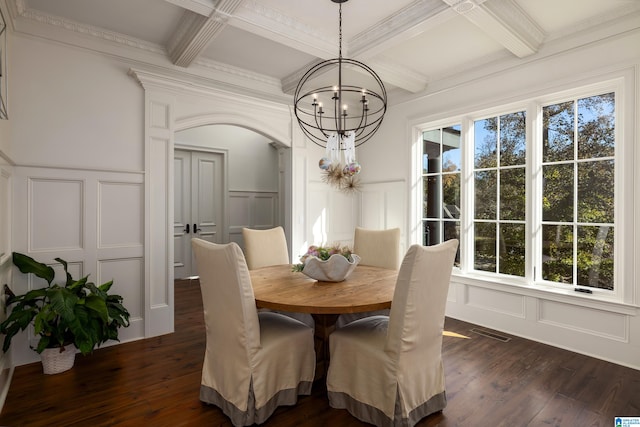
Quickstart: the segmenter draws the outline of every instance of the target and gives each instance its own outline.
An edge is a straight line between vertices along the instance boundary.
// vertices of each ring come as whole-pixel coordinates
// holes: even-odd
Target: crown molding
[[[16,8],[19,17],[23,19],[43,24],[77,34],[77,35],[86,36],[103,41],[133,48],[162,55],[166,55],[166,51],[163,46],[125,35],[86,24],[55,16],[43,13],[33,9],[26,8],[24,0],[15,0]]]

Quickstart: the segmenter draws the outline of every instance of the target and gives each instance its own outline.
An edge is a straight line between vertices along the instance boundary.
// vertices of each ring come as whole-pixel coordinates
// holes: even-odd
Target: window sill
[[[498,277],[492,278],[476,274],[465,273],[454,270],[452,274],[452,282],[470,286],[478,287],[530,297],[569,304],[633,316],[638,315],[640,307],[632,304],[625,303],[617,299],[605,296],[601,294],[588,294],[566,289],[552,287],[547,285],[534,285],[509,281]]]

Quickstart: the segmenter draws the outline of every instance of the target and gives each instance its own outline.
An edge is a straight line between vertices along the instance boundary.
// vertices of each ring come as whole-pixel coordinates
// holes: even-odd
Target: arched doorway
[[[285,227],[284,214],[286,207],[281,201],[285,186],[279,160],[281,152],[286,149],[275,144],[268,137],[240,126],[221,124],[211,124],[193,127],[175,132],[174,141],[174,262],[175,279],[190,277],[196,274],[191,251],[190,239],[196,237],[217,243],[237,242],[243,249],[242,227],[265,229],[280,225]]]

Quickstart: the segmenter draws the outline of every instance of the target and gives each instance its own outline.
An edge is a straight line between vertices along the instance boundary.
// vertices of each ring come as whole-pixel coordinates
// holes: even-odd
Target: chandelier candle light
[[[325,181],[345,191],[357,189],[357,182],[353,177],[360,172],[361,167],[356,160],[355,148],[369,140],[381,125],[387,107],[387,94],[382,80],[369,66],[356,60],[342,57],[342,4],[348,0],[330,0],[335,3],[339,3],[339,57],[323,61],[310,68],[303,76],[297,86],[294,97],[294,108],[296,117],[303,131],[312,141],[326,150],[325,155],[319,162],[319,166],[325,173]],[[330,82],[326,85],[312,86],[315,81]],[[359,85],[351,82],[354,77],[361,81]]]

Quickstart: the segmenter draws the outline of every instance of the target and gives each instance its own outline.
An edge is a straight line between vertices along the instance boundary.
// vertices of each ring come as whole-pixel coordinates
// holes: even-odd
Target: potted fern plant
[[[15,252],[12,255],[13,264],[23,273],[32,274],[47,281],[47,287],[31,290],[22,295],[15,295],[9,291],[6,306],[12,308],[10,315],[0,324],[0,332],[5,335],[3,346],[5,353],[9,348],[13,337],[33,323],[34,333],[40,337],[37,346],[32,348],[41,355],[45,374],[61,372],[72,368],[75,358],[76,348],[84,355],[89,354],[98,346],[109,340],[118,340],[118,329],[129,325],[129,313],[123,304],[123,297],[108,293],[114,281],[110,281],[98,286],[88,280],[88,276],[75,280],[67,270],[67,262],[59,258],[54,259],[63,266],[66,277],[65,284],[54,284],[55,273],[52,267],[37,261],[26,255]]]

